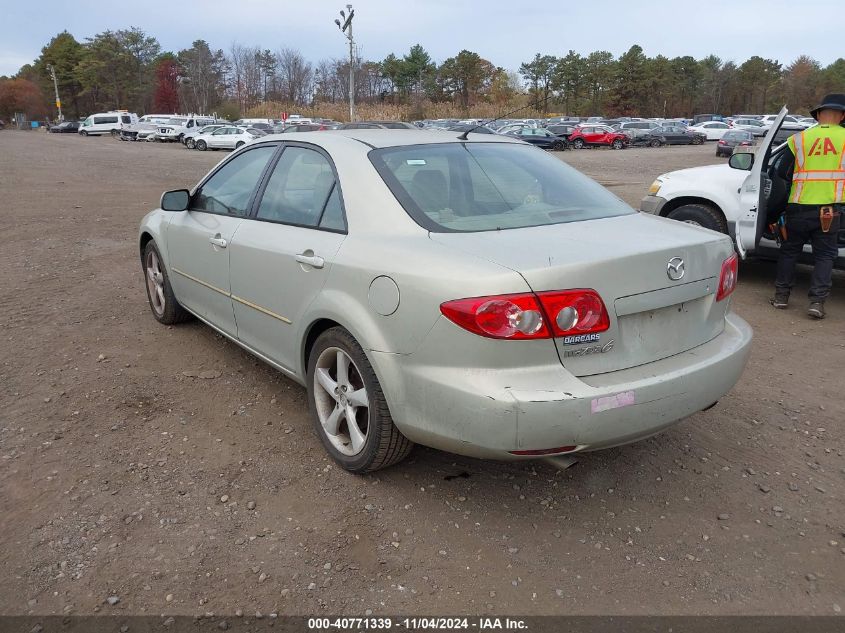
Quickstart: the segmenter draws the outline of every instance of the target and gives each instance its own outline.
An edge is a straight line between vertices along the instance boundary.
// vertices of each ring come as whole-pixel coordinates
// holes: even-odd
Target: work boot
[[[811,317],[817,319],[821,319],[825,318],[824,304],[819,302],[810,302],[807,313]]]
[[[789,295],[787,294],[776,293],[773,299],[769,300],[772,306],[777,309],[787,309],[788,305]]]

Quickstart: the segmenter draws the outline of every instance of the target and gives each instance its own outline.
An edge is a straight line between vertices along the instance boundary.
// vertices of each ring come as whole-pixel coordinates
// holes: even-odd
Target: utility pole
[[[354,15],[354,11],[351,4],[347,4],[346,7],[349,13],[348,17],[343,10],[339,12],[344,21],[342,24],[339,19],[335,19],[335,23],[341,31],[347,38],[349,42],[349,59],[350,63],[349,74],[349,110],[350,122],[355,122],[355,112],[354,93],[355,89],[354,70],[354,41],[352,33],[352,22]]]
[[[54,67],[50,64],[48,67],[50,73],[54,84],[55,96],[55,104],[58,111],[58,118],[59,122],[63,122],[63,117],[61,107],[61,103],[59,95],[57,83],[57,79]]]

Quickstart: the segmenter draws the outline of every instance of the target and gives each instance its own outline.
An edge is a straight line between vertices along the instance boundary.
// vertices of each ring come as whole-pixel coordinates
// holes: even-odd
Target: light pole
[[[350,64],[349,73],[349,110],[350,122],[355,121],[354,87],[355,89],[354,78],[354,41],[352,33],[352,22],[354,15],[354,11],[351,4],[347,4],[346,7],[349,12],[348,17],[343,10],[339,12],[344,21],[342,24],[339,19],[335,19],[335,23],[344,34],[349,41]]]
[[[60,101],[57,83],[57,79],[54,67],[50,64],[48,64],[48,69],[51,75],[54,84],[55,96],[55,102],[58,112],[58,118],[59,122],[63,122],[63,117],[61,107],[61,101]]]

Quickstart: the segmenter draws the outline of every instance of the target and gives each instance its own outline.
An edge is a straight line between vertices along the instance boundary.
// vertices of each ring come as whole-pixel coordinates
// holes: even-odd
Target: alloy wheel
[[[359,454],[365,446],[369,429],[369,398],[360,372],[351,357],[344,351],[336,347],[328,347],[320,355],[317,360],[314,373],[314,396],[317,414],[323,431],[333,446],[342,454],[352,456]]]
[[[160,261],[157,254],[153,249],[147,253],[145,270],[146,270],[147,283],[151,305],[156,315],[160,317],[164,314],[166,306],[164,288],[164,276],[161,269]]]

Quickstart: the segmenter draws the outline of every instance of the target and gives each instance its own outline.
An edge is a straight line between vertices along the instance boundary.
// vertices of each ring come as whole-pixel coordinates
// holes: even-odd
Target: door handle
[[[322,257],[314,255],[307,255],[304,253],[295,255],[296,262],[303,264],[319,269],[323,268],[325,263],[324,259]]]
[[[209,239],[210,243],[221,248],[226,248],[228,243],[226,239],[221,237],[218,233],[218,235]]]

